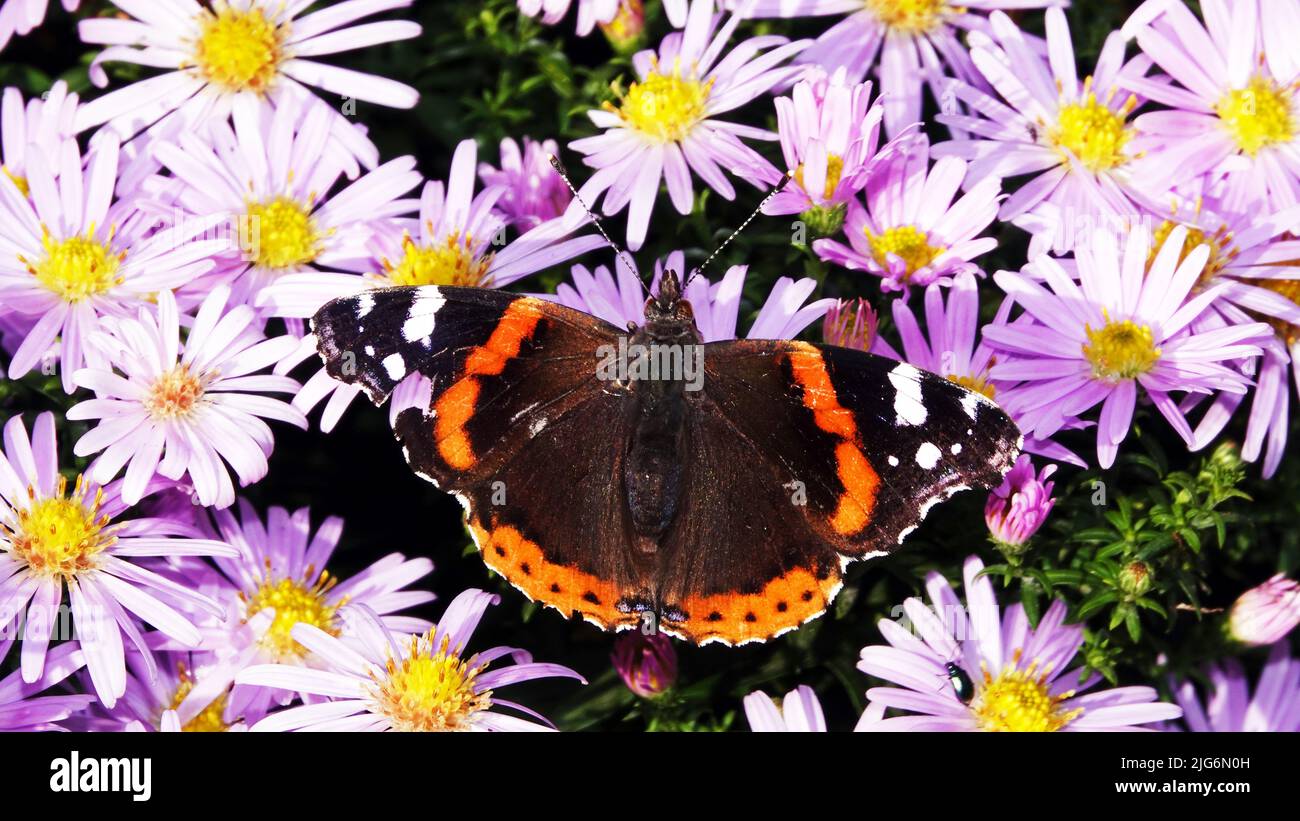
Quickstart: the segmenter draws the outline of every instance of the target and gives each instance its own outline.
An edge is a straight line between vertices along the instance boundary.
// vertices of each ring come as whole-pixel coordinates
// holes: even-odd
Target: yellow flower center
[[[493,257],[489,254],[476,258],[470,237],[461,238],[459,233],[449,235],[441,244],[426,246],[417,245],[409,236],[403,238],[403,256],[395,265],[387,260],[383,261],[385,275],[392,285],[399,286],[446,285],[461,286],[482,286],[486,284]]]
[[[56,240],[46,231],[42,239],[43,257],[34,264],[20,257],[29,271],[45,287],[69,303],[75,303],[108,291],[124,281],[117,274],[126,252],[114,253],[108,244],[91,238],[94,231],[93,226],[87,236]]]
[[[224,694],[214,700],[191,720],[182,725],[182,732],[224,732],[230,728],[222,718],[227,699]],[[177,709],[195,686],[195,680],[182,664],[180,672],[180,682],[168,708]]]
[[[911,225],[890,228],[880,234],[875,234],[868,229],[864,229],[873,257],[878,264],[887,267],[889,253],[899,257],[906,265],[904,279],[909,279],[919,270],[928,265],[943,252],[944,248],[929,245],[926,233]]]
[[[918,34],[930,31],[940,24],[945,14],[949,12],[948,0],[866,0],[866,6],[880,22],[888,27],[912,34]],[[952,12],[963,13],[964,8],[951,8]]]
[[[194,60],[206,80],[230,92],[249,90],[261,94],[267,91],[277,77],[288,26],[277,26],[257,7],[242,11],[223,4],[217,11],[206,9],[201,13],[199,38],[195,47]]]
[[[949,374],[946,379],[969,390],[980,393],[991,400],[995,399],[996,388],[988,379],[987,371],[982,375],[965,375]],[[989,366],[993,364],[992,359]]]
[[[295,268],[312,262],[321,254],[321,238],[310,208],[289,197],[280,196],[266,202],[249,204],[247,214],[248,230],[246,235],[250,257],[260,267],[274,270]]]
[[[1112,169],[1128,161],[1124,149],[1133,134],[1124,122],[1138,102],[1131,94],[1118,112],[1097,100],[1095,93],[1091,91],[1091,76],[1085,80],[1085,94],[1082,101],[1065,105],[1060,108],[1056,123],[1046,131],[1047,144],[1059,150],[1068,163],[1066,152],[1090,171],[1097,172]]]
[[[1292,88],[1280,86],[1266,78],[1256,75],[1245,88],[1230,90],[1216,105],[1216,112],[1224,126],[1232,136],[1240,150],[1253,157],[1261,150],[1276,144],[1290,142],[1295,132],[1291,98]]]
[[[1118,322],[1108,320],[1099,331],[1085,325],[1085,331],[1088,341],[1082,345],[1083,355],[1091,365],[1094,378],[1112,382],[1132,379],[1151,370],[1161,356],[1161,350],[1154,345],[1152,332],[1149,326],[1137,324],[1130,320]]]
[[[448,652],[446,637],[438,650],[433,650],[433,631],[423,637],[411,636],[409,656],[399,661],[391,659],[387,662],[387,677],[377,681],[373,695],[378,712],[388,717],[394,730],[406,732],[456,731],[469,729],[468,719],[491,705],[490,691],[475,692],[474,681],[478,670],[471,666],[471,660],[463,660]]]
[[[702,82],[682,76],[680,69],[667,74],[654,70],[641,82],[632,84],[617,108],[606,102],[606,108],[617,113],[636,130],[660,142],[679,141],[685,139],[706,115],[706,107],[713,81]]]
[[[829,154],[827,160],[827,169],[824,190],[822,197],[827,200],[832,197],[841,179],[844,163],[842,158],[834,154]],[[796,169],[794,177],[798,185],[807,192],[807,188],[804,182],[804,164],[800,163]]]
[[[4,165],[0,164],[0,170],[18,189],[22,193],[24,197],[30,197],[30,187],[26,178],[14,173]]]
[[[36,501],[34,489],[27,489],[31,504],[25,509],[15,509],[12,521],[0,523],[0,531],[7,539],[12,555],[25,564],[30,572],[41,576],[71,579],[83,572],[97,567],[99,554],[116,542],[115,527],[109,527],[109,517],[99,511],[103,501],[103,489],[97,489],[92,500],[87,501],[87,483],[78,476],[71,496],[66,496],[67,480],[60,476],[55,495]]]
[[[327,595],[338,580],[324,570],[311,587],[289,578],[265,581],[251,596],[246,597],[246,612],[251,616],[269,607],[275,610],[274,618],[262,640],[263,646],[272,652],[278,661],[300,661],[308,652],[292,638],[291,630],[297,623],[309,624],[331,635],[339,635],[335,620],[338,609],[347,601],[327,602]]]
[[[186,365],[181,364],[159,377],[154,383],[144,401],[144,408],[154,420],[166,421],[175,420],[190,415],[204,395],[203,381],[192,375]]]
[[[1024,669],[1019,669],[1019,655],[1017,652],[1016,665],[1003,669],[995,679],[986,671],[981,689],[971,707],[980,729],[991,732],[1051,732],[1059,730],[1083,714],[1083,709],[1063,710],[1061,704],[1073,696],[1073,690],[1054,696],[1049,691],[1047,670],[1039,674],[1037,662]]]

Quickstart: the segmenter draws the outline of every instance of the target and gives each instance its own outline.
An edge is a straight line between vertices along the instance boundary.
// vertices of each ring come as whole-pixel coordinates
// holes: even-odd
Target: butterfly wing
[[[431,409],[407,408],[395,419],[395,432],[414,471],[460,499],[472,535],[486,563],[530,597],[570,615],[577,614],[607,629],[634,625],[649,599],[648,584],[630,547],[619,488],[622,450],[611,443],[625,441],[631,420],[625,397],[604,391],[594,375],[599,347],[616,342],[618,330],[602,320],[540,299],[487,289],[430,287],[380,290],[331,302],[317,314],[313,326],[328,373],[336,379],[361,386],[377,404],[411,373],[422,373],[432,383]]]
[[[693,641],[739,643],[769,639],[822,613],[839,589],[843,563],[892,552],[936,503],[967,487],[994,487],[1019,453],[1020,433],[1011,420],[992,401],[942,378],[895,361],[851,350],[794,341],[743,340],[706,345],[703,398],[691,406],[683,507],[663,545],[658,590],[664,629]]]

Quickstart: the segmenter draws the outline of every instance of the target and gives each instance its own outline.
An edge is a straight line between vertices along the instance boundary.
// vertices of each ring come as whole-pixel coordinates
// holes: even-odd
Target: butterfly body
[[[410,374],[420,373],[432,383],[430,408],[403,409],[393,425],[414,471],[461,498],[470,532],[487,564],[533,599],[607,629],[629,629],[652,617],[657,629],[699,643],[765,641],[823,613],[840,588],[846,563],[893,551],[933,505],[964,487],[995,485],[1018,455],[1019,430],[993,403],[942,378],[859,351],[781,340],[704,341],[671,271],[645,307],[645,322],[625,331],[593,317],[540,299],[484,289],[427,287],[391,289],[335,301],[318,312],[313,325],[329,374],[360,386],[379,404]],[[606,368],[611,351],[632,357],[631,367]]]

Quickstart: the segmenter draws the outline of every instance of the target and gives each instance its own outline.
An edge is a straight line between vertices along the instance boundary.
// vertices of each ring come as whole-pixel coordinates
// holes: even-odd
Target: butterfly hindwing
[[[952,382],[901,363],[856,351],[795,341],[743,340],[706,345],[705,399],[692,404],[684,513],[663,548],[667,563],[661,571],[665,628],[693,640],[735,643],[769,638],[822,613],[839,588],[841,562],[881,555],[895,549],[933,505],[965,487],[995,487],[1018,453],[1020,434],[1012,421],[991,401]]]

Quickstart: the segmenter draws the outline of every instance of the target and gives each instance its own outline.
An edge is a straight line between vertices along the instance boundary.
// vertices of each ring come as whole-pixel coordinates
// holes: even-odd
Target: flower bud
[[[1257,646],[1272,644],[1284,638],[1300,621],[1300,584],[1279,574],[1262,584],[1243,593],[1232,606],[1229,615],[1229,633],[1234,639],[1248,645]]]
[[[1052,494],[1054,483],[1046,480],[1055,472],[1056,465],[1047,465],[1036,477],[1032,461],[1027,454],[1022,454],[1011,471],[1005,476],[1001,486],[990,493],[985,506],[985,519],[994,542],[1004,549],[1019,552],[1043,524],[1055,503]]]
[[[645,699],[660,695],[674,684],[678,673],[677,657],[670,638],[664,634],[658,633],[646,635],[637,630],[617,637],[611,657],[612,664],[630,690]]]

